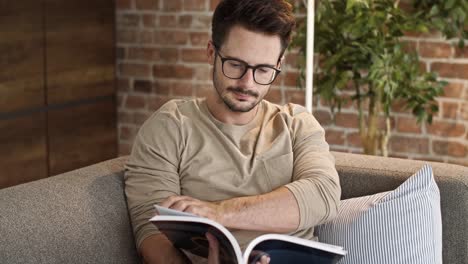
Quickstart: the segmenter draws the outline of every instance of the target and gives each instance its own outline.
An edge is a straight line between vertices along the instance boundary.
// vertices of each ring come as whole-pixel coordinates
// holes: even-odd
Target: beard
[[[233,112],[248,112],[255,108],[259,104],[263,98],[263,95],[261,98],[259,93],[254,91],[237,86],[229,86],[223,90],[223,86],[216,76],[215,71],[216,73],[216,65],[213,70],[213,84],[215,89],[218,94],[219,99]],[[234,94],[247,95],[254,99],[253,101],[240,100],[236,99]]]

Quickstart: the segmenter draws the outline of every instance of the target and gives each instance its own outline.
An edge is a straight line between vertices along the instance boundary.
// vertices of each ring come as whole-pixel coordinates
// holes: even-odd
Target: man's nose
[[[247,87],[250,87],[255,84],[254,75],[254,70],[252,68],[248,68],[244,75],[243,74],[242,78],[238,80]]]

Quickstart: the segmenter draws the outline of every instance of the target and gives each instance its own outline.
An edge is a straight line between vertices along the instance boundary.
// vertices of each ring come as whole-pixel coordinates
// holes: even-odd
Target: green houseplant
[[[404,32],[427,32],[433,29],[441,31],[448,37],[458,37],[460,46],[464,45],[463,39],[468,36],[466,28],[467,23],[468,5],[465,0],[425,0],[407,1],[403,4],[396,0],[323,0],[317,2],[315,14],[315,52],[320,60],[314,70],[314,93],[331,106],[332,114],[340,110],[343,104],[350,100],[355,103],[359,114],[359,129],[364,153],[375,155],[379,154],[387,156],[387,147],[391,129],[392,106],[397,102],[401,103],[414,114],[418,122],[432,122],[432,116],[439,110],[435,98],[442,94],[446,83],[437,79],[435,74],[421,70],[417,53],[407,47],[402,39]],[[298,47],[301,54],[301,58],[305,58],[306,36],[306,24],[302,22],[293,41],[292,47]],[[300,63],[304,66],[304,59]]]

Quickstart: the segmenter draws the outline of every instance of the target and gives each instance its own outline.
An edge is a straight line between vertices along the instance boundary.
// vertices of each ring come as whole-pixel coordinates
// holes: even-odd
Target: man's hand
[[[160,203],[160,206],[176,210],[193,214],[199,216],[207,218],[223,224],[222,222],[223,212],[222,207],[219,203],[202,201],[191,197],[185,196],[171,196],[166,199]]]

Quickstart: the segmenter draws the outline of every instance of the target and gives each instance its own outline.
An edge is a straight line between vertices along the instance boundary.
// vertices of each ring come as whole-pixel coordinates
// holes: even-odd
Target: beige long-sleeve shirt
[[[302,106],[291,104],[279,106],[263,100],[255,117],[250,123],[240,126],[224,124],[213,117],[207,107],[204,98],[194,100],[174,100],[167,103],[151,116],[142,126],[136,138],[129,161],[126,166],[125,185],[128,206],[138,248],[145,237],[159,232],[148,220],[155,214],[153,206],[171,195],[185,195],[207,201],[217,201],[235,197],[256,195],[270,192],[282,186],[287,187],[297,200],[300,214],[300,223],[298,228],[292,235],[308,239],[313,239],[313,226],[324,222],[335,215],[341,193],[338,175],[334,165],[334,160],[325,141],[323,129],[312,115],[307,112]],[[262,233],[249,231],[233,230],[233,234],[243,249],[254,238]]]

